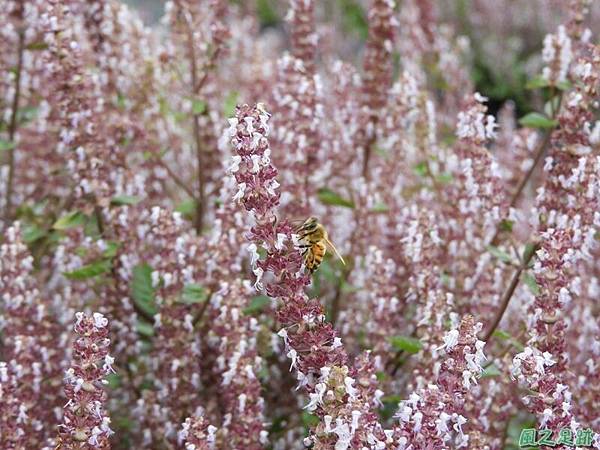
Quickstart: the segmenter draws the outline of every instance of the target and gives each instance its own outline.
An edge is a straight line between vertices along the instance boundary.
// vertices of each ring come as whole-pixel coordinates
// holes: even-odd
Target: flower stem
[[[529,252],[518,269],[514,272],[508,287],[503,296],[501,302],[500,307],[493,322],[484,335],[482,339],[483,341],[488,342],[488,341],[500,323],[511,299],[519,283],[522,272],[527,269],[529,263],[535,254],[535,250],[538,248],[539,244],[534,244],[534,251]]]
[[[11,108],[11,116],[9,126],[9,142],[12,144],[8,151],[8,177],[6,191],[6,200],[4,217],[7,224],[12,218],[12,194],[14,181],[15,161],[15,147],[14,142],[17,126],[17,120],[21,89],[21,75],[23,63],[24,44],[25,36],[24,30],[21,28],[18,34],[18,56],[15,80],[15,91]]]

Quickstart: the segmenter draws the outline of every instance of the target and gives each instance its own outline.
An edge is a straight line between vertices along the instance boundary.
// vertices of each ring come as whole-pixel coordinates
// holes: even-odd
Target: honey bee
[[[326,230],[316,217],[308,217],[301,225],[296,228],[296,232],[303,243],[298,247],[303,249],[304,264],[306,268],[310,273],[314,273],[318,268],[322,262],[328,248],[339,258],[345,266],[345,261],[333,244],[328,238],[328,234]]]

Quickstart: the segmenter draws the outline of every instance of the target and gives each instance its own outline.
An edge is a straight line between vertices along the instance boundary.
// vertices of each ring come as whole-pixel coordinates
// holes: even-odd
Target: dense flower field
[[[279,0],[167,0],[160,23],[146,25],[135,10],[116,0],[0,0],[0,449],[232,449],[399,450],[552,448],[600,448],[600,6],[593,0]]]

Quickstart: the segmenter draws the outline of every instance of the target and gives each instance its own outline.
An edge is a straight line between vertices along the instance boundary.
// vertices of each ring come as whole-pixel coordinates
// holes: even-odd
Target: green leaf
[[[114,258],[116,256],[118,249],[120,245],[118,242],[111,241],[107,241],[107,248],[104,250],[103,255],[105,258],[110,259]]]
[[[102,274],[106,273],[110,271],[112,267],[111,261],[107,260],[100,260],[83,266],[75,270],[68,272],[63,273],[67,278],[75,280],[83,280],[95,277]]]
[[[37,41],[29,44],[25,46],[25,49],[28,50],[33,51],[37,51],[44,50],[48,48],[48,46],[45,42],[41,41]]]
[[[500,222],[500,229],[501,231],[510,232],[508,233],[512,232],[514,224],[514,221],[506,219]]]
[[[316,416],[307,412],[308,411],[303,411],[302,414],[302,422],[305,427],[310,429],[317,426],[319,423],[319,418]]]
[[[208,298],[208,293],[207,289],[202,286],[198,284],[187,284],[183,289],[181,299],[181,303],[188,304],[192,304],[201,303],[205,302]]]
[[[141,336],[150,337],[154,336],[154,329],[152,325],[147,322],[142,320],[138,320],[136,324],[136,330]]]
[[[258,313],[262,311],[265,307],[271,303],[271,299],[267,296],[263,295],[259,295],[252,298],[250,305],[243,310],[244,315],[250,315]]]
[[[8,141],[3,139],[0,139],[0,152],[9,150],[14,149],[16,145],[15,142]]]
[[[23,241],[27,244],[32,243],[46,236],[47,234],[46,230],[42,229],[42,228],[35,224],[31,224],[24,227],[22,235]]]
[[[562,91],[566,91],[572,88],[572,84],[570,81],[566,80],[564,81],[560,81],[555,84],[555,85],[558,89]]]
[[[119,375],[115,373],[109,373],[105,378],[107,382],[108,387],[112,389],[114,389],[118,388],[121,384],[121,380]]]
[[[540,75],[535,77],[527,82],[525,87],[530,90],[533,89],[537,89],[546,87],[550,86],[549,80]]]
[[[384,203],[382,202],[378,202],[371,208],[370,212],[377,213],[385,213],[389,211],[389,207]]]
[[[52,228],[58,230],[64,230],[76,227],[84,224],[86,220],[86,216],[82,212],[78,211],[74,211],[65,215],[60,218],[53,224]]]
[[[421,177],[425,177],[428,175],[429,171],[428,163],[424,161],[423,161],[414,166],[414,171],[417,175]]]
[[[116,206],[128,205],[132,205],[137,204],[141,200],[140,198],[136,196],[126,195],[116,195],[118,196],[114,196],[111,200],[111,205]]]
[[[422,348],[422,343],[418,339],[408,336],[394,336],[390,338],[389,337],[391,345],[397,350],[400,351],[404,351],[410,354],[414,354],[419,352]]]
[[[531,128],[535,128],[546,129],[552,128],[557,125],[557,121],[551,119],[544,115],[539,113],[534,112],[526,115],[519,120],[519,123],[523,126]]]
[[[525,284],[529,289],[534,296],[537,296],[541,293],[540,288],[536,281],[535,277],[531,275],[531,274],[527,272],[523,274],[523,281]]]
[[[508,263],[512,263],[513,259],[510,255],[505,252],[497,247],[493,246],[488,246],[487,248],[490,253],[495,257],[503,262]]]
[[[145,262],[134,267],[131,283],[131,293],[135,303],[139,308],[150,316],[154,316],[158,311],[155,302],[154,294],[155,294],[152,284],[152,268]]]
[[[223,115],[227,118],[232,117],[235,113],[235,109],[237,105],[239,96],[239,92],[235,91],[230,91],[227,95],[224,101],[223,108]]]
[[[502,374],[499,369],[495,366],[496,365],[492,363],[485,367],[485,368],[481,375],[482,378],[485,378],[498,376]]]
[[[493,333],[493,337],[497,337],[503,340],[508,340],[512,339],[511,335],[505,331],[504,331],[500,329],[496,329]]]
[[[190,219],[194,217],[196,210],[196,201],[193,199],[188,199],[181,202],[175,207],[175,211],[181,213],[185,218]]]
[[[326,205],[339,206],[350,208],[354,208],[355,206],[353,202],[349,200],[345,199],[338,194],[331,190],[327,188],[322,188],[318,190],[318,197],[321,202]]]
[[[200,115],[204,113],[205,112],[207,108],[207,104],[203,101],[198,99],[193,99],[192,102],[192,113],[195,115]]]
[[[453,177],[452,174],[448,173],[442,173],[436,177],[436,180],[440,183],[444,184],[448,184],[452,182],[453,181]]]
[[[275,26],[280,20],[278,15],[276,11],[272,0],[257,0],[256,6],[256,10],[260,24],[263,27]]]
[[[367,17],[363,8],[359,2],[355,0],[338,0],[339,6],[342,13],[342,25],[345,31],[355,33],[362,41],[366,40],[368,33],[368,26]]]
[[[523,261],[530,261],[533,256],[536,250],[536,246],[535,245],[531,243],[527,243],[524,249],[522,259],[523,257]]]

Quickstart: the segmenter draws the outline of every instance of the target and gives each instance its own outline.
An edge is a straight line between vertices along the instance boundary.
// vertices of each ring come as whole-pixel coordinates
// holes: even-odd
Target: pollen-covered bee
[[[341,261],[345,266],[345,261],[333,244],[328,238],[328,234],[326,230],[316,217],[309,217],[295,230],[302,242],[299,247],[303,250],[304,264],[307,270],[312,273],[318,269],[326,253],[328,247]]]

